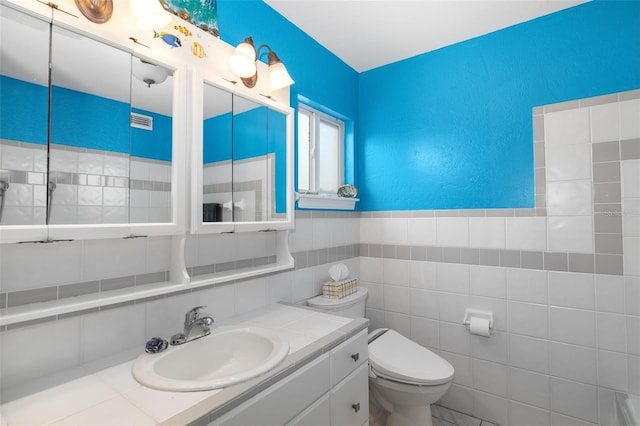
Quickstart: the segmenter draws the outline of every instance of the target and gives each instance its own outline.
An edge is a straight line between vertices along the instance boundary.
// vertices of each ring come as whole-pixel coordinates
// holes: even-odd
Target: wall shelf
[[[296,198],[299,208],[304,209],[320,209],[343,210],[355,210],[355,204],[360,200],[357,198],[341,197],[333,195],[303,194],[301,193],[296,193]]]

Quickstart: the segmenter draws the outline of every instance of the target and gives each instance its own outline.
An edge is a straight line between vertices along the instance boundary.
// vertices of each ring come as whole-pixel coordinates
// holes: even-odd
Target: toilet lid
[[[373,341],[368,345],[370,367],[377,376],[400,382],[422,385],[434,385],[446,383],[452,379],[454,373],[454,369],[449,362],[422,346],[412,341],[393,330],[389,330]],[[377,333],[372,331],[371,335]]]

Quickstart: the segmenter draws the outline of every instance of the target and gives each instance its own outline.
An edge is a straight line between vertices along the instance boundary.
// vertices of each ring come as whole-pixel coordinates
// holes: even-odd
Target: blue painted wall
[[[640,88],[640,2],[624,1],[592,2],[458,44],[360,74],[359,155],[360,210],[384,210],[496,208],[525,208],[534,206],[532,108],[541,105]]]
[[[276,204],[275,209],[275,213],[286,213],[287,206],[286,203],[286,191],[284,191],[286,185],[286,116],[276,111],[271,110],[267,110],[267,121],[268,125],[267,132],[267,141],[268,147],[267,149],[269,153],[275,153],[275,186],[276,190],[275,199]]]

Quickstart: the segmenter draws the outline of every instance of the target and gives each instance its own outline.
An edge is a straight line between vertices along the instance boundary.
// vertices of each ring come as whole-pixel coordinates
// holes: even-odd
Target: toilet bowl
[[[369,333],[369,377],[370,389],[375,401],[392,414],[387,417],[387,426],[432,426],[430,406],[441,398],[451,386],[454,370],[450,363],[431,351],[390,329],[379,329]]]
[[[433,352],[403,336],[394,330],[382,327],[369,333],[369,381],[370,395],[375,402],[390,414],[386,417],[386,426],[432,426],[431,411],[430,406],[441,398],[451,386],[454,370],[450,363]],[[308,300],[307,304],[311,307],[328,311],[334,314],[350,317],[364,317],[366,300],[368,292],[366,288],[358,287],[358,292],[343,299],[330,299],[319,296]]]

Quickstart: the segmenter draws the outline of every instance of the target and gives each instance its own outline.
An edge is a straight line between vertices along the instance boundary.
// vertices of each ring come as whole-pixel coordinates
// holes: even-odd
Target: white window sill
[[[344,210],[354,210],[356,203],[360,200],[357,198],[341,197],[334,195],[328,195],[306,194],[296,193],[296,198],[299,208],[308,209],[321,209]]]

